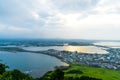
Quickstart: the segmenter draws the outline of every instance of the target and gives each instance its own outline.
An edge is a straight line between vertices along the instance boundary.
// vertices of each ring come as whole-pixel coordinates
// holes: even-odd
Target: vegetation
[[[97,68],[84,65],[79,65],[73,64],[66,70],[55,70],[55,71],[46,73],[42,78],[38,79],[39,80],[61,80],[59,77],[58,79],[56,78],[51,77],[54,75],[54,77],[57,77],[59,75],[60,77],[61,74],[62,77],[62,80],[120,80],[120,76],[119,78],[120,74],[120,71],[106,69],[104,68]],[[63,74],[58,73],[61,72],[62,73],[63,71],[64,75],[64,79],[63,77]],[[58,71],[60,72],[56,72]]]
[[[0,63],[0,75],[4,73],[6,68],[10,68],[9,67],[5,65]]]
[[[18,70],[14,69],[16,70],[9,71],[5,71],[7,70],[5,69],[9,67],[4,65],[5,64],[0,63],[0,80],[34,80],[34,79],[26,74],[23,73]]]

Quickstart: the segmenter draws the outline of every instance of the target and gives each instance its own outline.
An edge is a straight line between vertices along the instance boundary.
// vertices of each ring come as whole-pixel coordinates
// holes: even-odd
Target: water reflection
[[[91,53],[92,54],[96,53],[100,54],[104,54],[108,53],[108,52],[99,47],[91,46],[64,46],[64,50],[68,51],[72,51],[73,52],[74,51],[86,53]]]

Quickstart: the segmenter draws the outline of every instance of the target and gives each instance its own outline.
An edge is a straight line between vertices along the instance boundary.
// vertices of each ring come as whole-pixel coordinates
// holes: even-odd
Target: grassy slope
[[[102,68],[97,68],[93,67],[85,66],[84,65],[80,66],[73,64],[72,64],[70,68],[66,70],[64,70],[66,78],[67,76],[71,76],[75,77],[79,76],[79,77],[83,75],[86,76],[97,78],[104,80],[120,80],[120,71],[112,70],[110,70]],[[67,73],[68,72],[72,70],[79,70],[83,72],[83,74],[75,74],[71,73],[73,74]]]

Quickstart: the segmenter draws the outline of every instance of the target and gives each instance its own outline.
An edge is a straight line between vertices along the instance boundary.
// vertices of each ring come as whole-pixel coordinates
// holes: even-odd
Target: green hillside
[[[70,80],[68,79],[73,80],[120,80],[120,71],[115,70],[111,70],[103,68],[97,68],[83,65],[79,65],[81,66],[74,64],[73,64],[70,66],[71,67],[66,70],[62,70],[64,73],[64,80]],[[52,80],[51,77],[52,76],[54,75],[52,74],[56,72],[54,70],[53,72],[49,72],[43,76],[43,78],[39,80]],[[96,78],[94,79],[80,79],[80,78],[84,76],[92,78]],[[79,78],[79,79],[75,79],[78,78]]]
[[[80,66],[77,66],[79,65],[72,64],[72,65],[68,70],[64,70],[65,73],[65,77],[70,76],[75,76],[73,77],[80,76],[78,77],[83,76],[88,76],[101,79],[104,80],[120,80],[120,71],[112,70],[110,70],[102,68],[96,68],[88,66],[82,66],[84,65]],[[78,71],[76,70],[83,72],[82,74],[76,73],[73,74],[72,72],[72,74],[67,72],[74,71]]]

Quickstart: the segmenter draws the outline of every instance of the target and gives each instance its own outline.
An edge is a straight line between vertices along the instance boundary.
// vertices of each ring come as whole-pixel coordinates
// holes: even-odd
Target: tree
[[[86,76],[81,76],[79,80],[101,80],[103,79],[99,79]]]
[[[1,63],[0,64],[0,74],[3,74],[6,70],[6,68],[10,68],[9,67]]]
[[[16,70],[8,71],[7,71],[3,73],[1,78],[0,79],[1,80],[34,80],[34,79],[26,74],[23,73],[18,70],[14,69]]]
[[[56,69],[51,75],[51,80],[63,80],[64,78],[64,72],[62,70],[58,69]]]
[[[23,73],[18,70],[14,69],[16,70],[9,71],[6,71],[6,68],[10,68],[4,64],[0,63],[0,80],[34,80],[34,79],[26,74]]]

